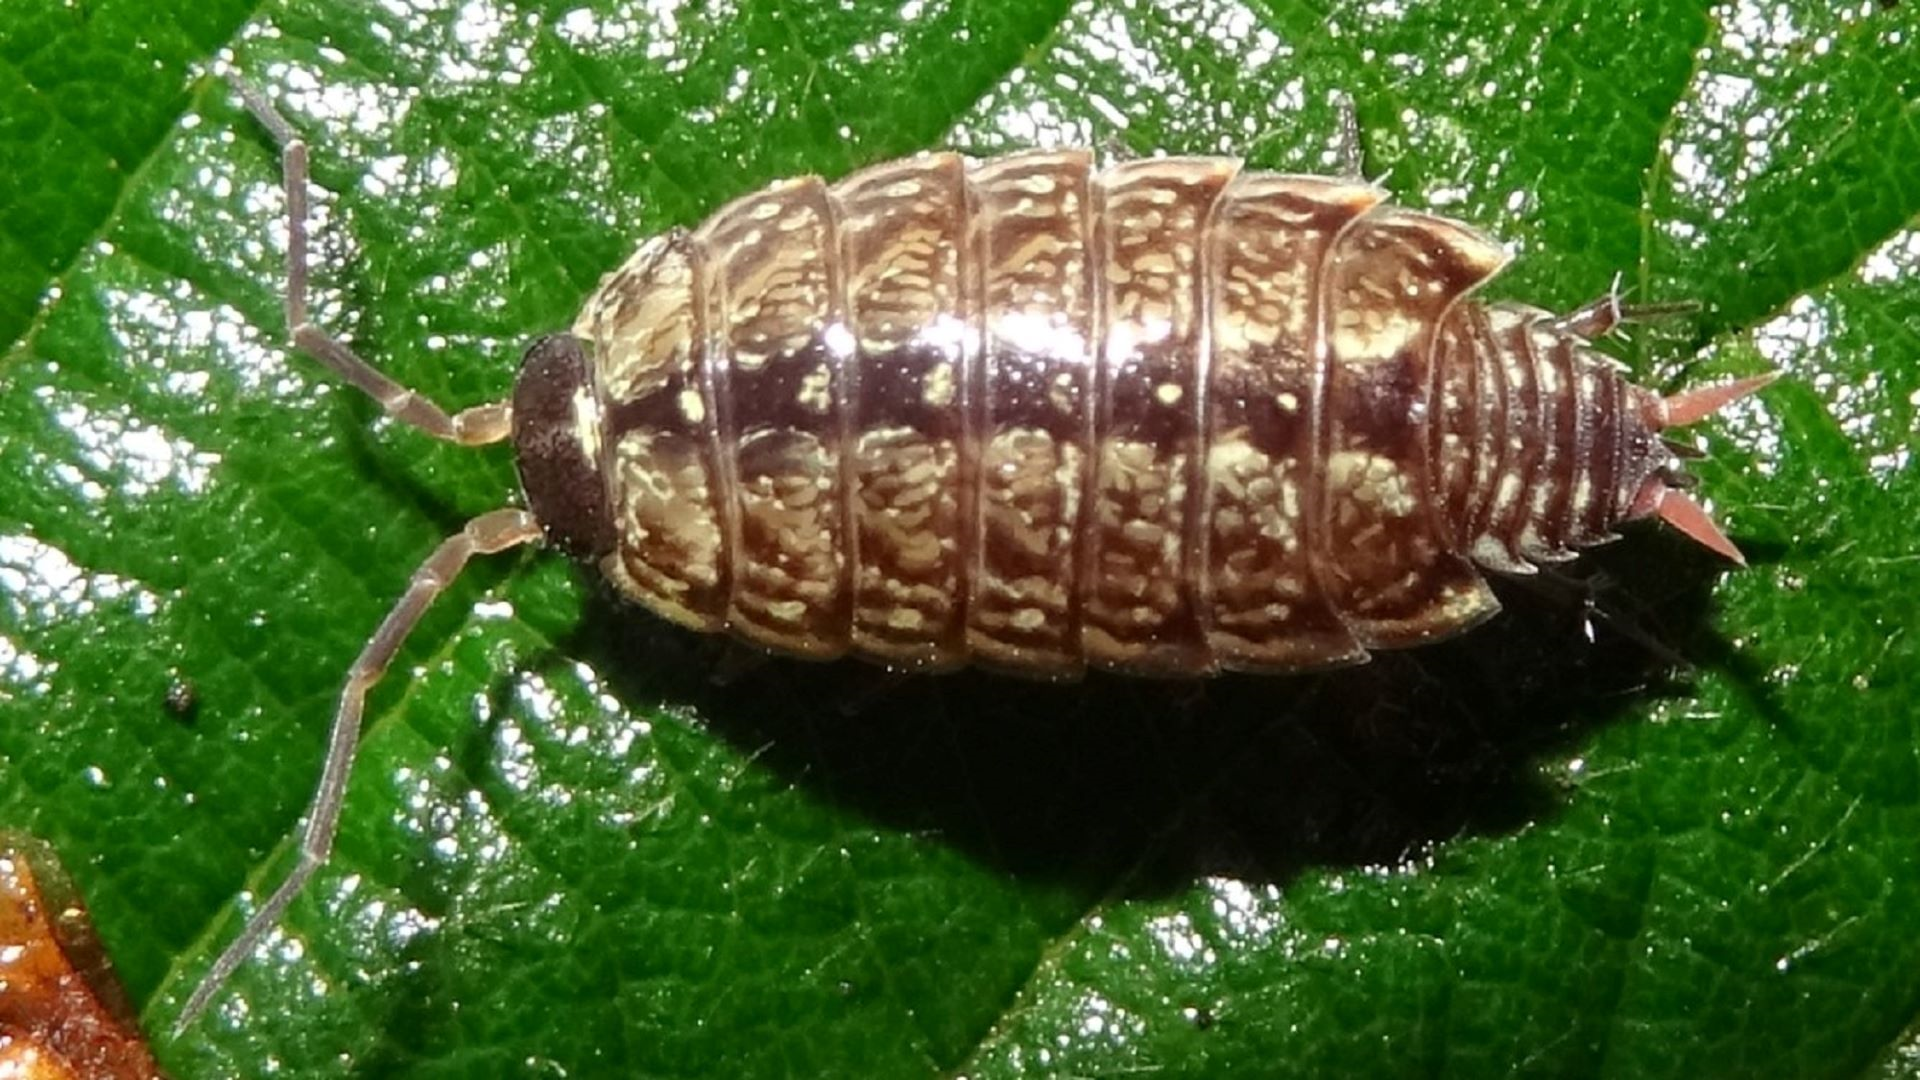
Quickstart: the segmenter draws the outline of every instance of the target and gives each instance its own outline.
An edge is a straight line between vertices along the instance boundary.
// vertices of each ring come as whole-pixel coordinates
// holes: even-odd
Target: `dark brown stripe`
[[[1333,380],[1330,369],[1335,360],[1330,339],[1330,305],[1327,293],[1337,278],[1331,269],[1345,239],[1378,211],[1376,207],[1354,217],[1339,228],[1329,240],[1314,276],[1315,287],[1311,290],[1313,309],[1309,323],[1314,354],[1308,408],[1309,443],[1313,455],[1299,492],[1301,547],[1307,557],[1307,570],[1323,604],[1349,636],[1358,642],[1362,638],[1338,601],[1344,591],[1333,582],[1327,566],[1335,554],[1327,548],[1332,529],[1327,517],[1329,504],[1326,492],[1333,431],[1327,415]]]
[[[1095,169],[1089,166],[1081,226],[1085,268],[1083,280],[1088,306],[1088,328],[1084,364],[1090,369],[1087,382],[1088,401],[1081,411],[1083,460],[1074,534],[1069,550],[1071,594],[1066,641],[1075,655],[1085,657],[1085,614],[1098,583],[1090,555],[1097,503],[1097,482],[1100,450],[1104,436],[1108,395],[1103,357],[1108,335],[1107,301],[1099,276],[1107,258],[1106,238],[1098,223],[1105,219],[1106,186],[1094,182]]]
[[[960,643],[965,648],[979,586],[984,576],[984,485],[980,473],[987,431],[986,368],[987,335],[985,234],[981,226],[981,202],[970,165],[963,178],[960,238],[962,257],[958,270],[959,290],[958,314],[966,328],[958,386],[962,423],[962,437],[958,457],[963,489],[959,511],[960,544],[957,551],[960,569],[955,615]]]
[[[705,402],[705,420],[715,484],[714,497],[723,537],[722,557],[718,561],[719,580],[714,591],[720,599],[719,618],[728,624],[734,605],[741,546],[741,528],[738,503],[738,473],[733,448],[739,439],[733,416],[730,375],[731,361],[725,339],[715,335],[715,328],[724,324],[717,314],[724,309],[724,283],[710,274],[711,256],[703,242],[691,235],[687,244],[695,358]]]
[[[1510,465],[1509,447],[1512,416],[1511,394],[1499,346],[1494,337],[1487,307],[1471,302],[1461,307],[1467,316],[1466,324],[1477,369],[1488,378],[1481,379],[1482,411],[1492,422],[1480,425],[1482,441],[1475,446],[1474,453],[1492,458],[1486,484],[1476,490],[1468,517],[1467,544],[1491,531],[1495,504],[1502,479]],[[1480,464],[1476,459],[1476,484]]]
[[[1620,468],[1619,417],[1620,401],[1619,380],[1614,373],[1603,369],[1599,373],[1598,393],[1593,404],[1592,459],[1590,464],[1593,495],[1583,524],[1588,540],[1595,542],[1610,537],[1614,521],[1615,479]]]
[[[1523,562],[1526,557],[1519,542],[1530,510],[1529,499],[1543,453],[1539,391],[1535,376],[1537,360],[1531,345],[1531,330],[1528,320],[1520,318],[1502,331],[1495,331],[1502,355],[1513,357],[1517,362],[1502,365],[1503,370],[1518,373],[1517,385],[1509,385],[1508,440],[1517,434],[1521,443],[1517,460],[1509,456],[1502,459],[1508,474],[1518,478],[1518,493],[1511,507],[1491,521],[1490,528],[1514,560]]]
[[[1209,458],[1212,442],[1207,421],[1213,369],[1213,340],[1212,239],[1216,218],[1239,174],[1219,188],[1202,216],[1196,237],[1193,272],[1196,324],[1189,386],[1192,403],[1188,413],[1193,433],[1187,471],[1187,489],[1181,541],[1182,577],[1195,635],[1196,674],[1211,673],[1219,665],[1212,648],[1214,606],[1210,601],[1210,488]]]
[[[1591,444],[1592,428],[1586,380],[1589,376],[1589,362],[1582,349],[1572,352],[1571,370],[1574,377],[1568,391],[1574,415],[1565,513],[1560,523],[1556,541],[1570,550],[1582,545],[1583,523],[1578,519],[1579,509],[1575,497],[1583,478],[1589,478],[1593,452]]]
[[[1543,545],[1557,553],[1565,551],[1572,497],[1583,458],[1582,448],[1577,444],[1580,421],[1578,406],[1579,371],[1571,339],[1561,334],[1555,334],[1555,339],[1543,362],[1554,366],[1563,390],[1552,399],[1554,429],[1551,443],[1553,449],[1551,473],[1543,476],[1540,481],[1554,485],[1537,529]]]

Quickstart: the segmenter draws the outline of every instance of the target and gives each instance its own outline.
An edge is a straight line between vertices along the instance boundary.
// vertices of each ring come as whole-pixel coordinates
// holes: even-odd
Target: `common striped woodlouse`
[[[511,399],[451,414],[390,379],[306,319],[306,146],[263,97],[242,88],[248,108],[281,144],[289,213],[287,318],[293,342],[407,424],[472,447],[512,439],[527,507],[484,513],[430,554],[348,673],[295,867],[200,981],[176,1021],[191,1023],[331,851],[365,697],[422,613],[472,556],[542,540],[595,567],[624,595],[683,627],[726,632],[771,651],[822,660],[852,655],[901,669],[939,672],[974,662],[1033,678],[1071,678],[1089,666],[1148,675],[1201,676],[1224,670],[1290,672],[1364,661],[1370,650],[1430,642],[1473,626],[1499,609],[1480,569],[1523,574],[1610,538],[1620,522],[1654,516],[1736,562],[1740,553],[1683,489],[1679,462],[1657,433],[1701,419],[1770,382],[1769,374],[1659,397],[1589,345],[1631,315],[1614,292],[1568,315],[1470,297],[1508,261],[1499,244],[1464,223],[1386,205],[1384,190],[1356,179],[1254,172],[1227,158],[1148,158],[1097,170],[1085,150],[1030,151],[977,162],[937,152],[871,167],[835,184],[804,176],[733,201],[696,228],[653,238],[601,282],[572,328],[528,348]]]

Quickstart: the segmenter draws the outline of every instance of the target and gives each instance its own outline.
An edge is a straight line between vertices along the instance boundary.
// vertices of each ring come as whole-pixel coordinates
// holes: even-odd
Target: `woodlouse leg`
[[[1604,595],[1612,583],[1603,575],[1579,577],[1551,567],[1543,567],[1537,577],[1511,579],[1521,586],[1558,603],[1577,604],[1580,611],[1581,632],[1590,645],[1597,643],[1596,624],[1604,624],[1621,638],[1633,644],[1676,672],[1690,673],[1695,665],[1675,648],[1663,641],[1643,625],[1640,619],[1605,602]]]
[[[1362,144],[1356,106],[1351,96],[1343,91],[1335,91],[1331,97],[1337,116],[1337,128],[1333,147],[1340,172],[1346,178],[1364,181],[1364,148]]]
[[[854,718],[865,716],[910,683],[912,676],[904,672],[875,668],[859,671],[852,681],[852,685],[841,688],[834,698],[834,708],[841,717]]]
[[[517,509],[500,509],[479,516],[439,545],[414,573],[407,588],[368,641],[348,674],[330,731],[323,771],[306,815],[296,864],[211,966],[187,1000],[172,1027],[176,1035],[196,1019],[231,975],[255,950],[315,872],[327,861],[337,831],[348,778],[354,758],[367,692],[377,684],[405,640],[434,600],[451,584],[474,555],[497,553],[542,538],[541,529],[530,513]]]
[[[1127,144],[1119,132],[1109,131],[1098,140],[1097,145],[1100,168],[1107,168],[1141,159],[1142,155]]]
[[[389,415],[435,437],[466,446],[481,446],[505,440],[511,433],[510,405],[504,401],[472,407],[451,416],[435,403],[394,380],[354,353],[349,347],[308,321],[307,292],[307,214],[309,202],[308,156],[306,143],[260,91],[237,81],[233,84],[246,108],[280,145],[288,212],[288,244],[284,306],[289,335],[295,346],[380,403]]]
[[[762,669],[774,658],[765,651],[728,638],[720,643],[718,655],[707,665],[707,681],[711,686],[724,688]]]
[[[1623,302],[1620,276],[1617,272],[1606,294],[1557,319],[1556,328],[1589,340],[1605,336],[1625,322],[1641,322],[1693,313],[1700,307],[1692,300],[1630,305]]]

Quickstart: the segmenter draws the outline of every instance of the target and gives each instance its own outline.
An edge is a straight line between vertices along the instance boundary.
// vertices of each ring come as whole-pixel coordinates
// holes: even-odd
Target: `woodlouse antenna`
[[[364,647],[350,671],[331,726],[322,774],[305,818],[296,865],[211,966],[187,1000],[172,1027],[176,1035],[196,1019],[231,974],[250,956],[318,868],[325,863],[335,838],[360,729],[366,695],[379,680],[413,628],[436,598],[452,583],[473,555],[496,553],[540,539],[543,533],[531,514],[519,509],[500,509],[479,516],[441,544],[414,573],[407,588]]]
[[[1682,316],[1696,312],[1700,308],[1696,302],[1683,300],[1633,304],[1625,304],[1621,275],[1617,272],[1606,293],[1592,301],[1556,320],[1556,328],[1589,340],[1605,336],[1624,323],[1649,321]]]
[[[296,864],[214,962],[185,1002],[172,1027],[176,1036],[204,1011],[229,976],[247,959],[331,853],[357,745],[367,692],[377,683],[422,615],[456,578],[472,556],[499,552],[542,539],[543,532],[533,513],[509,507],[480,515],[439,545],[412,576],[408,587],[364,647],[349,672],[330,730],[322,774],[304,819]],[[285,308],[291,340],[302,350],[381,403],[388,414],[437,438],[475,447],[505,440],[511,433],[511,407],[505,400],[451,414],[379,371],[342,343],[307,321],[306,280],[307,157],[305,144],[264,97],[248,86],[235,84],[248,109],[280,143],[288,207],[288,253]]]
[[[450,415],[435,403],[384,374],[337,339],[308,321],[307,293],[308,263],[307,259],[308,159],[306,143],[263,95],[250,86],[236,81],[233,85],[248,110],[280,145],[284,186],[288,210],[288,240],[284,307],[289,336],[295,346],[377,401],[390,416],[439,439],[467,446],[480,446],[507,440],[511,431],[511,410],[506,400],[480,405]]]

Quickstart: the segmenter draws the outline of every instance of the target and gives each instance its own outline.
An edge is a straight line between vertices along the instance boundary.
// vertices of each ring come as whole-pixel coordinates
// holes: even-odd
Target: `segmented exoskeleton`
[[[1158,676],[1319,668],[1456,633],[1498,610],[1476,566],[1521,573],[1611,537],[1619,521],[1652,513],[1703,522],[1668,484],[1670,456],[1656,432],[1722,402],[1715,390],[1663,402],[1587,345],[1616,312],[1602,304],[1566,321],[1534,308],[1469,298],[1508,258],[1498,244],[1459,222],[1389,206],[1381,189],[1355,181],[1252,171],[1224,158],[1144,159],[1097,171],[1084,151],[1037,151],[973,163],[939,152],[873,167],[834,185],[807,176],[732,202],[697,229],[652,239],[598,287],[571,333],[538,344],[514,400],[529,504],[555,543],[597,564],[621,592],[681,624],[809,658],[854,655],[902,668],[945,669],[976,661],[1029,676],[1072,676],[1086,665]]]
[[[423,431],[470,446],[513,439],[527,505],[480,516],[431,555],[348,676],[297,866],[195,989],[178,1022],[196,1016],[329,852],[365,695],[424,609],[471,556],[542,539],[596,567],[625,595],[684,627],[727,632],[776,652],[821,659],[852,655],[900,668],[943,671],[972,661],[1033,677],[1071,677],[1087,667],[1191,677],[1223,669],[1283,672],[1341,664],[1459,632],[1498,610],[1480,569],[1523,573],[1610,538],[1622,521],[1656,515],[1734,560],[1739,553],[1687,494],[1661,429],[1695,421],[1763,385],[1768,375],[1661,398],[1588,345],[1624,316],[1614,295],[1567,316],[1470,297],[1508,258],[1496,243],[1460,222],[1389,206],[1381,189],[1355,180],[1255,172],[1228,158],[1150,158],[1096,170],[1086,151],[1034,151],[976,162],[939,152],[872,167],[835,184],[800,177],[730,203],[697,228],[651,239],[600,284],[572,329],[530,347],[511,399],[451,416],[378,372],[305,317],[305,146],[264,99],[244,90],[251,111],[282,141],[291,216],[287,313],[295,343]]]

